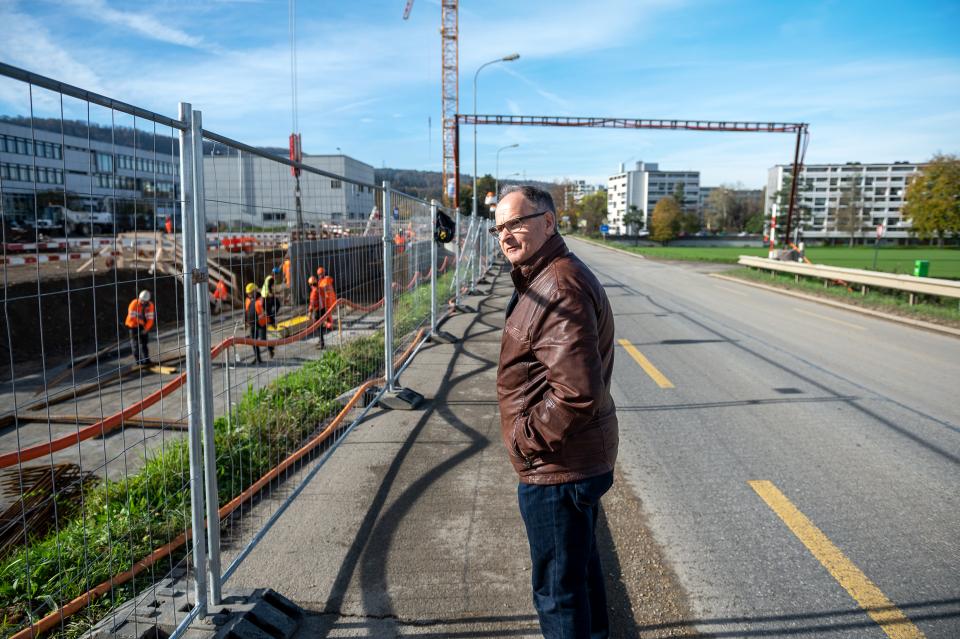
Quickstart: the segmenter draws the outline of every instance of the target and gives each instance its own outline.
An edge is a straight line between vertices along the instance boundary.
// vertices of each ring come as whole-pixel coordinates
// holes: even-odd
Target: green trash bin
[[[929,272],[929,260],[915,260],[915,263],[913,275],[919,277],[927,277]]]

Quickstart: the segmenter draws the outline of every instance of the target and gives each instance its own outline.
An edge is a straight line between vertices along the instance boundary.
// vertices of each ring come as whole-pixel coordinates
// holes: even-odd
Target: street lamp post
[[[500,152],[507,149],[520,147],[519,146],[518,142],[510,145],[504,146],[497,150],[496,157],[495,185],[495,190],[494,195],[498,202],[499,200],[499,158]]]
[[[473,132],[473,145],[474,165],[473,178],[472,201],[472,215],[478,215],[477,178],[477,123],[474,119]],[[500,62],[516,61],[520,57],[518,53],[514,53],[485,63],[478,68],[474,76],[473,89],[473,115],[477,116],[477,84],[479,72],[487,66]]]

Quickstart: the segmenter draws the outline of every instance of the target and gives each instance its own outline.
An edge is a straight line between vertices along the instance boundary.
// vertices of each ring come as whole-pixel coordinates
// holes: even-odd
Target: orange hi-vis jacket
[[[143,305],[137,297],[128,305],[128,312],[125,320],[125,324],[128,328],[133,329],[139,328],[145,332],[150,331],[154,325],[155,317],[155,306],[151,301]]]
[[[326,275],[319,280],[317,287],[322,293],[324,302],[324,309],[330,309],[337,301],[337,297],[334,285],[334,280],[330,275]],[[326,323],[328,328],[332,328],[333,324],[332,314],[327,318]]]
[[[264,298],[259,296],[256,299],[254,310],[255,310],[257,324],[260,326],[266,327],[270,317],[265,313],[264,306]],[[245,313],[247,318],[250,319],[250,304],[252,300],[248,297],[245,304]]]
[[[315,285],[311,287],[309,299],[308,310],[310,312],[316,312],[321,310],[321,294],[319,286]]]
[[[229,298],[229,293],[224,281],[220,280],[217,285],[213,294],[214,299],[217,299],[225,301]]]

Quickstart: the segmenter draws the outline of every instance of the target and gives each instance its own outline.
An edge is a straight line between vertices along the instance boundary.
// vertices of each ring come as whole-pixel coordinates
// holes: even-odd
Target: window
[[[338,189],[342,188],[342,185],[340,180],[331,180],[331,188],[334,189]]]

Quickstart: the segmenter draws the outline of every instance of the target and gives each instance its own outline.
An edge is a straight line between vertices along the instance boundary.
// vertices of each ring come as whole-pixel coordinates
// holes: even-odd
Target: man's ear
[[[545,222],[547,225],[548,237],[554,235],[556,232],[556,216],[555,212],[549,211],[544,215]]]

